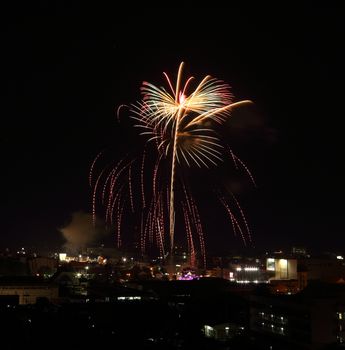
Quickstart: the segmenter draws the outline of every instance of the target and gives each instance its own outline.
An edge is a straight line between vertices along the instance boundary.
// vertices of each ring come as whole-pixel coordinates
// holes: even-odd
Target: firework
[[[141,88],[142,100],[128,106],[129,117],[136,122],[133,126],[141,129],[140,134],[145,137],[147,143],[143,153],[138,161],[139,165],[135,167],[134,160],[125,159],[109,169],[104,168],[94,182],[93,200],[94,208],[96,204],[96,194],[103,178],[102,200],[106,203],[106,217],[112,222],[117,220],[118,234],[118,245],[121,241],[120,229],[125,210],[122,192],[127,190],[129,194],[126,198],[129,211],[135,212],[136,203],[133,197],[135,169],[138,168],[139,187],[141,192],[141,202],[137,209],[141,210],[141,248],[144,253],[147,241],[156,243],[163,256],[167,250],[165,244],[165,235],[169,238],[170,255],[174,253],[176,205],[181,207],[184,220],[191,260],[195,261],[195,231],[198,238],[201,254],[205,260],[205,247],[203,231],[198,208],[187,185],[181,180],[184,197],[177,203],[175,194],[177,167],[182,168],[196,166],[200,168],[215,166],[228,155],[227,149],[215,129],[229,118],[233,109],[252,102],[248,100],[233,103],[233,97],[227,84],[210,76],[207,76],[195,85],[193,77],[188,77],[183,84],[183,72],[184,62],[179,67],[175,85],[167,74],[163,72],[168,88],[159,87],[144,81]],[[235,233],[239,231],[245,243],[250,237],[250,231],[242,210],[235,197],[231,195],[236,207],[239,211],[241,220],[236,218],[225,197],[221,194],[217,197],[228,213]],[[152,187],[149,192],[145,183],[146,156],[151,143],[156,154],[156,161],[152,168]],[[230,154],[236,167],[240,165],[251,175],[244,163],[230,150]],[[96,161],[100,161],[98,155],[92,165],[90,176],[91,182]],[[126,184],[120,183],[123,174],[127,174]]]

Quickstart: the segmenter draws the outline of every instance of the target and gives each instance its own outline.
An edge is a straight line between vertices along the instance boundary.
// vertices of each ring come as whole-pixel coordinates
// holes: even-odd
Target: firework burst
[[[93,174],[95,163],[99,161],[99,154],[91,166],[90,181],[93,187],[93,211],[95,215],[97,193],[101,193],[102,201],[106,209],[106,218],[109,223],[116,223],[118,245],[121,244],[121,225],[126,207],[133,213],[137,210],[140,214],[140,243],[143,254],[148,243],[156,243],[163,257],[169,249],[172,256],[174,250],[176,207],[181,208],[190,256],[191,264],[194,264],[196,257],[196,240],[198,240],[201,254],[205,263],[205,247],[204,236],[198,208],[189,188],[182,178],[177,179],[177,167],[182,169],[194,166],[207,168],[215,166],[230,155],[237,169],[238,164],[253,178],[245,164],[232,152],[216,132],[217,127],[229,118],[233,109],[252,102],[248,100],[233,103],[233,97],[227,84],[210,76],[206,76],[200,83],[194,84],[194,78],[190,77],[182,83],[184,62],[179,67],[175,85],[167,74],[163,73],[167,83],[167,88],[159,87],[144,81],[141,88],[142,99],[136,103],[126,106],[122,105],[118,110],[118,120],[123,107],[127,107],[129,116],[134,122],[133,126],[140,129],[140,134],[146,138],[143,155],[135,159],[125,158],[116,164],[104,167],[96,178]],[[225,194],[219,193],[218,198],[228,214],[234,231],[240,233],[245,244],[251,238],[248,225],[241,208],[233,193],[230,197],[240,215],[236,217]],[[147,151],[156,153],[154,165],[146,166]],[[181,181],[183,197],[177,200],[175,194],[177,181]],[[133,190],[138,187],[141,193],[141,204],[133,196]],[[152,173],[151,189],[146,184],[147,170]],[[166,238],[170,238],[167,250]]]

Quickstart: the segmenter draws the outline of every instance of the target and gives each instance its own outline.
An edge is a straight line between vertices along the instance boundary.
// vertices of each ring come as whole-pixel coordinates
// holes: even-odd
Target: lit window
[[[275,271],[275,259],[273,258],[268,258],[267,261],[266,266],[267,270],[271,271]]]
[[[280,259],[279,262],[279,264],[282,269],[286,269],[287,267],[287,263],[288,263],[287,259]]]

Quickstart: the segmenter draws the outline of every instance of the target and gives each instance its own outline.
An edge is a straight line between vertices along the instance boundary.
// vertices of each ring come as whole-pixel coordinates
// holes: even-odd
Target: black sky
[[[81,3],[53,2],[48,4],[33,4],[4,9],[2,24],[2,79],[4,90],[2,94],[1,157],[2,211],[0,247],[23,245],[56,246],[63,242],[57,229],[67,223],[72,213],[79,210],[90,211],[90,191],[87,180],[90,163],[98,152],[113,143],[124,149],[127,137],[116,123],[112,109],[119,104],[133,102],[139,98],[139,88],[142,80],[162,83],[162,71],[175,72],[182,59],[191,73],[198,78],[210,74],[229,83],[236,99],[251,99],[256,103],[255,119],[239,122],[234,138],[234,149],[249,166],[256,177],[259,188],[246,188],[239,197],[247,213],[258,247],[284,247],[296,244],[318,249],[344,249],[343,199],[344,195],[344,139],[343,135],[344,63],[344,9],[339,6],[305,3],[295,8],[234,6],[227,9],[217,6],[200,8],[197,12],[169,13],[167,8],[130,12],[115,8],[87,7]]]

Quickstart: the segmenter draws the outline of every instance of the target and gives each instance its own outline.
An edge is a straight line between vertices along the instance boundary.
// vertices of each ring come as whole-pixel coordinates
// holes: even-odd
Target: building
[[[29,268],[30,274],[36,276],[48,276],[48,277],[52,275],[56,272],[58,265],[58,260],[53,258],[45,257],[36,257],[32,258],[29,258],[27,261]]]
[[[272,293],[283,294],[294,294],[298,292],[303,289],[305,285],[304,284],[302,289],[302,284],[303,280],[299,278],[299,274],[297,269],[298,265],[298,260],[295,258],[288,258],[282,256],[278,258],[267,258],[266,262],[266,266],[267,272],[271,274],[271,276],[269,279],[269,285]]]
[[[239,336],[243,335],[244,331],[244,327],[239,325],[235,323],[223,323],[221,324],[203,325],[202,331],[204,335],[207,338],[211,338],[220,341],[226,341],[231,339],[237,336]]]
[[[267,283],[269,279],[269,275],[268,275],[266,270],[259,265],[258,264],[254,265],[254,264],[249,265],[245,264],[231,264],[231,268],[229,274],[229,280],[238,283]]]
[[[3,298],[8,299],[9,297],[13,298],[14,303],[19,304],[35,304],[40,298],[44,298],[52,302],[58,300],[58,287],[44,280],[28,277],[9,277],[0,279],[0,299]]]
[[[258,295],[249,297],[251,301],[250,312],[250,328],[254,335],[261,336],[272,340],[272,342],[285,344],[286,348],[297,349],[321,349],[326,346],[334,344],[345,344],[345,285],[327,284],[316,284],[314,283],[305,288],[303,291],[295,295],[287,296]]]
[[[314,257],[307,259],[300,259],[299,264],[305,272],[308,281],[319,281],[329,283],[336,283],[340,281],[345,280],[345,263],[343,259],[328,257],[327,255],[322,257]]]
[[[268,258],[266,262],[266,267],[267,271],[270,271],[274,273],[274,276],[270,279],[279,280],[286,280],[297,279],[297,259],[283,258]]]

